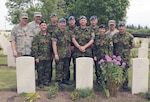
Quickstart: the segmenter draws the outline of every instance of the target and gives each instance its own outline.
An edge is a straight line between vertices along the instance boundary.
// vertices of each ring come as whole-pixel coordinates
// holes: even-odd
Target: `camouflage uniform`
[[[91,39],[94,39],[95,35],[93,31],[91,31],[88,27],[84,29],[81,29],[79,26],[74,34],[72,34],[72,38],[75,38],[76,40],[79,44],[79,45],[83,46],[88,43]],[[74,47],[74,53],[72,55],[74,59],[78,58],[79,57],[92,57],[92,51],[91,47],[88,47],[86,50],[86,52],[82,52],[76,47]],[[76,68],[76,60],[74,60],[74,68]],[[74,71],[74,78],[76,78],[75,75],[76,75],[76,71]]]
[[[83,46],[89,42],[90,40],[95,38],[95,36],[94,32],[91,31],[88,27],[84,29],[83,29],[79,27],[78,26],[77,32],[76,30],[75,34],[72,35],[72,38],[75,38],[76,40],[79,44],[79,45]],[[74,58],[83,57],[92,57],[92,52],[91,47],[88,47],[86,50],[86,52],[81,52],[76,46],[74,49],[75,53],[73,55]]]
[[[70,39],[68,31],[66,30],[62,32],[58,27],[53,33],[52,37],[52,41],[56,41],[57,43],[57,48],[59,59],[58,63],[57,61],[56,64],[56,81],[60,82],[61,81],[65,79],[66,79],[68,71],[69,65],[69,58],[71,54],[68,48],[70,43]]]
[[[128,69],[130,65],[129,61],[130,63],[130,48],[132,48],[133,44],[133,37],[130,33],[126,32],[124,34],[120,34],[120,33],[115,34],[112,38],[113,42],[114,50],[113,54],[114,52],[114,55],[118,56],[122,56],[121,57],[123,60],[124,61],[126,62],[126,68],[123,69],[124,73],[123,73],[125,78],[125,82],[123,83],[123,87],[127,87],[128,85],[128,75],[127,71],[128,73]]]
[[[90,27],[91,31],[94,31],[95,35],[95,39],[97,36],[98,34],[99,36],[99,27],[97,25],[96,28],[94,28]],[[97,72],[97,63],[96,65],[97,61],[94,61],[95,67],[95,71],[96,79],[98,77]],[[94,56],[94,44],[91,45],[92,53],[93,58]]]
[[[57,29],[57,25],[55,25],[49,24],[47,30],[47,31],[51,36],[52,37],[53,32]],[[52,68],[53,60],[52,58],[51,63],[51,73],[50,80],[52,78],[53,74],[53,68],[52,70],[53,66]],[[52,51],[52,53],[53,53],[53,52]]]
[[[27,28],[22,28],[21,24],[16,24],[18,25],[14,26],[11,32],[11,36],[10,41],[12,41],[16,42],[16,49],[18,54],[18,58],[20,56],[29,55],[30,57],[31,53],[31,47],[33,38],[34,36],[33,31],[27,24]]]
[[[50,76],[51,72],[51,63],[50,63],[52,59],[52,51],[51,38],[50,34],[43,35],[40,33],[36,35],[33,40],[32,45],[32,54],[34,58],[35,56],[35,60],[37,58],[39,59],[39,63],[37,63],[37,67],[38,79],[38,83],[41,84],[48,85],[46,84],[50,83],[51,80],[49,78],[51,75]]]
[[[75,54],[74,48],[71,52],[71,56],[69,59],[69,67],[71,62],[71,57],[73,59],[73,70],[74,68],[73,78],[75,81],[75,70],[76,72],[75,67],[75,58],[73,56],[74,52]],[[73,27],[68,26],[67,29],[69,32],[73,32],[71,33],[70,34],[70,40],[73,33],[74,34],[76,31],[77,30],[77,26],[76,25]],[[70,68],[67,76],[67,80],[71,79],[70,78]],[[73,43],[74,42],[70,42],[70,46],[73,47],[75,47]]]
[[[109,29],[106,33],[108,35],[111,39],[113,35],[119,32],[116,28],[112,33]]]
[[[40,32],[40,28],[39,24],[38,24],[34,21],[33,21],[28,24],[31,29],[33,29],[33,31],[35,35],[39,33]]]
[[[111,39],[108,35],[104,34],[106,35],[102,35],[98,34],[100,35],[97,34],[95,37],[94,46],[94,53],[93,51],[94,57],[95,55],[97,57],[97,61],[95,61],[96,63],[95,62],[97,70],[96,73],[97,77],[97,81],[99,81],[100,75],[101,74],[100,65],[97,63],[101,60],[99,59],[103,59],[105,56],[106,55],[112,56],[113,51],[112,50],[112,44],[110,43],[112,43]]]

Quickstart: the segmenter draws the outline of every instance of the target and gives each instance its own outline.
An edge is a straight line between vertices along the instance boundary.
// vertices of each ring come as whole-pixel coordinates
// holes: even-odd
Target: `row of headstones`
[[[17,93],[21,93],[26,92],[26,93],[35,92],[36,88],[35,87],[35,72],[34,59],[33,57],[29,57],[25,56],[27,57],[20,57],[16,58],[16,68],[17,84]],[[89,88],[92,89],[93,87],[93,59],[91,58],[85,57],[81,57],[83,58],[77,58],[76,63],[77,63],[76,66],[77,67],[76,70],[77,75],[76,76],[76,88],[79,89]]]
[[[132,94],[136,94],[142,92],[144,93],[148,91],[148,87],[149,73],[149,63],[148,54],[149,48],[148,41],[149,43],[148,39],[144,39],[142,42],[141,46],[138,50],[138,58],[136,58],[132,59]]]

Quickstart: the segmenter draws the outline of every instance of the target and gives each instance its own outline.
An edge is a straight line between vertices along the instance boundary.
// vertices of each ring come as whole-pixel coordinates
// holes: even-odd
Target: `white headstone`
[[[142,92],[144,93],[148,91],[148,85],[149,71],[149,60],[146,58],[135,58],[134,60],[133,58],[133,62],[132,66],[133,64],[132,73],[132,94],[136,94]]]
[[[134,40],[135,45],[138,45],[139,43],[139,38],[137,37],[135,37]]]
[[[13,54],[11,46],[8,46],[7,49],[7,61],[8,67],[15,67],[16,65],[15,61],[15,57],[13,57]]]
[[[140,47],[142,48],[138,48],[138,58],[148,58],[148,48],[144,47]]]
[[[89,57],[79,57],[81,58],[77,58],[76,61],[76,88],[79,89],[83,89],[88,88],[92,89],[93,87],[93,59]]]
[[[149,48],[148,47],[148,43],[144,42],[142,42],[141,47]]]
[[[33,57],[29,57],[25,56],[26,57],[20,57],[16,58],[16,64],[17,80],[17,93],[21,93],[25,92],[26,93],[35,92],[35,68],[34,59]]]

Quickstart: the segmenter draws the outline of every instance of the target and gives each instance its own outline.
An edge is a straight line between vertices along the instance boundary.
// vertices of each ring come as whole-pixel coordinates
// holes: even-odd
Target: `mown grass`
[[[7,56],[4,56],[0,55],[0,65],[7,65]]]

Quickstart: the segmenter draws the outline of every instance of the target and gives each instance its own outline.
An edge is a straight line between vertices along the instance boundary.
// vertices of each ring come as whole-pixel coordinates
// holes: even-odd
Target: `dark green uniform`
[[[118,33],[116,34],[112,37],[114,48],[114,55],[118,56],[122,56],[121,57],[123,60],[124,61],[126,62],[126,68],[124,70],[124,74],[123,72],[125,79],[125,83],[124,81],[123,88],[124,88],[128,86],[128,73],[127,72],[129,71],[127,71],[130,65],[129,61],[130,63],[130,48],[132,48],[133,44],[133,37],[130,33],[126,32],[124,33],[126,34],[122,34]]]
[[[53,33],[57,28],[58,27],[56,23],[56,25],[49,24],[47,28],[47,32],[52,36]],[[53,60],[52,58],[51,63],[51,74],[50,79],[52,79],[53,73],[53,68],[52,70],[53,66],[52,68]]]
[[[33,40],[32,45],[32,54],[34,58],[35,56],[35,60],[37,58],[39,59],[39,63],[37,63],[37,67],[38,79],[38,83],[41,84],[48,85],[46,84],[50,83],[51,80],[49,78],[51,75],[50,76],[51,72],[51,63],[50,63],[52,59],[52,49],[51,42],[51,38],[50,34],[43,35],[40,33],[36,35]]]
[[[70,38],[67,30],[63,31],[63,32],[58,28],[53,32],[52,39],[52,40],[57,42],[57,48],[59,59],[58,63],[57,61],[56,64],[56,81],[63,81],[61,80],[66,79],[68,71],[69,65],[69,61],[68,63],[71,54],[68,48],[68,47],[70,43]]]
[[[74,72],[73,77],[75,81],[75,70],[76,72],[75,67],[75,58],[73,56],[74,52],[75,54],[74,48],[71,52],[71,56],[69,59],[69,67],[71,62],[71,57],[73,59],[73,66]],[[68,34],[70,34],[70,40],[72,35],[73,35],[73,33],[74,35],[77,30],[77,26],[76,25],[73,27],[68,26],[67,29],[69,32],[73,32]],[[69,69],[67,77],[67,80],[71,79],[70,78],[70,69]],[[71,47],[75,47],[72,41],[71,40],[70,45]]]
[[[96,63],[96,68],[97,68],[96,72],[95,72],[97,76],[97,82],[100,81],[100,76],[101,72],[100,65],[98,63],[100,60],[101,59],[105,58],[105,54],[106,55],[112,56],[113,51],[112,50],[112,44],[110,43],[112,43],[111,39],[108,35],[104,34],[106,35],[102,35],[98,34],[100,35],[97,34],[95,37],[94,46],[94,52],[93,53],[96,58],[97,56],[97,61],[94,62],[96,62],[95,65]]]

